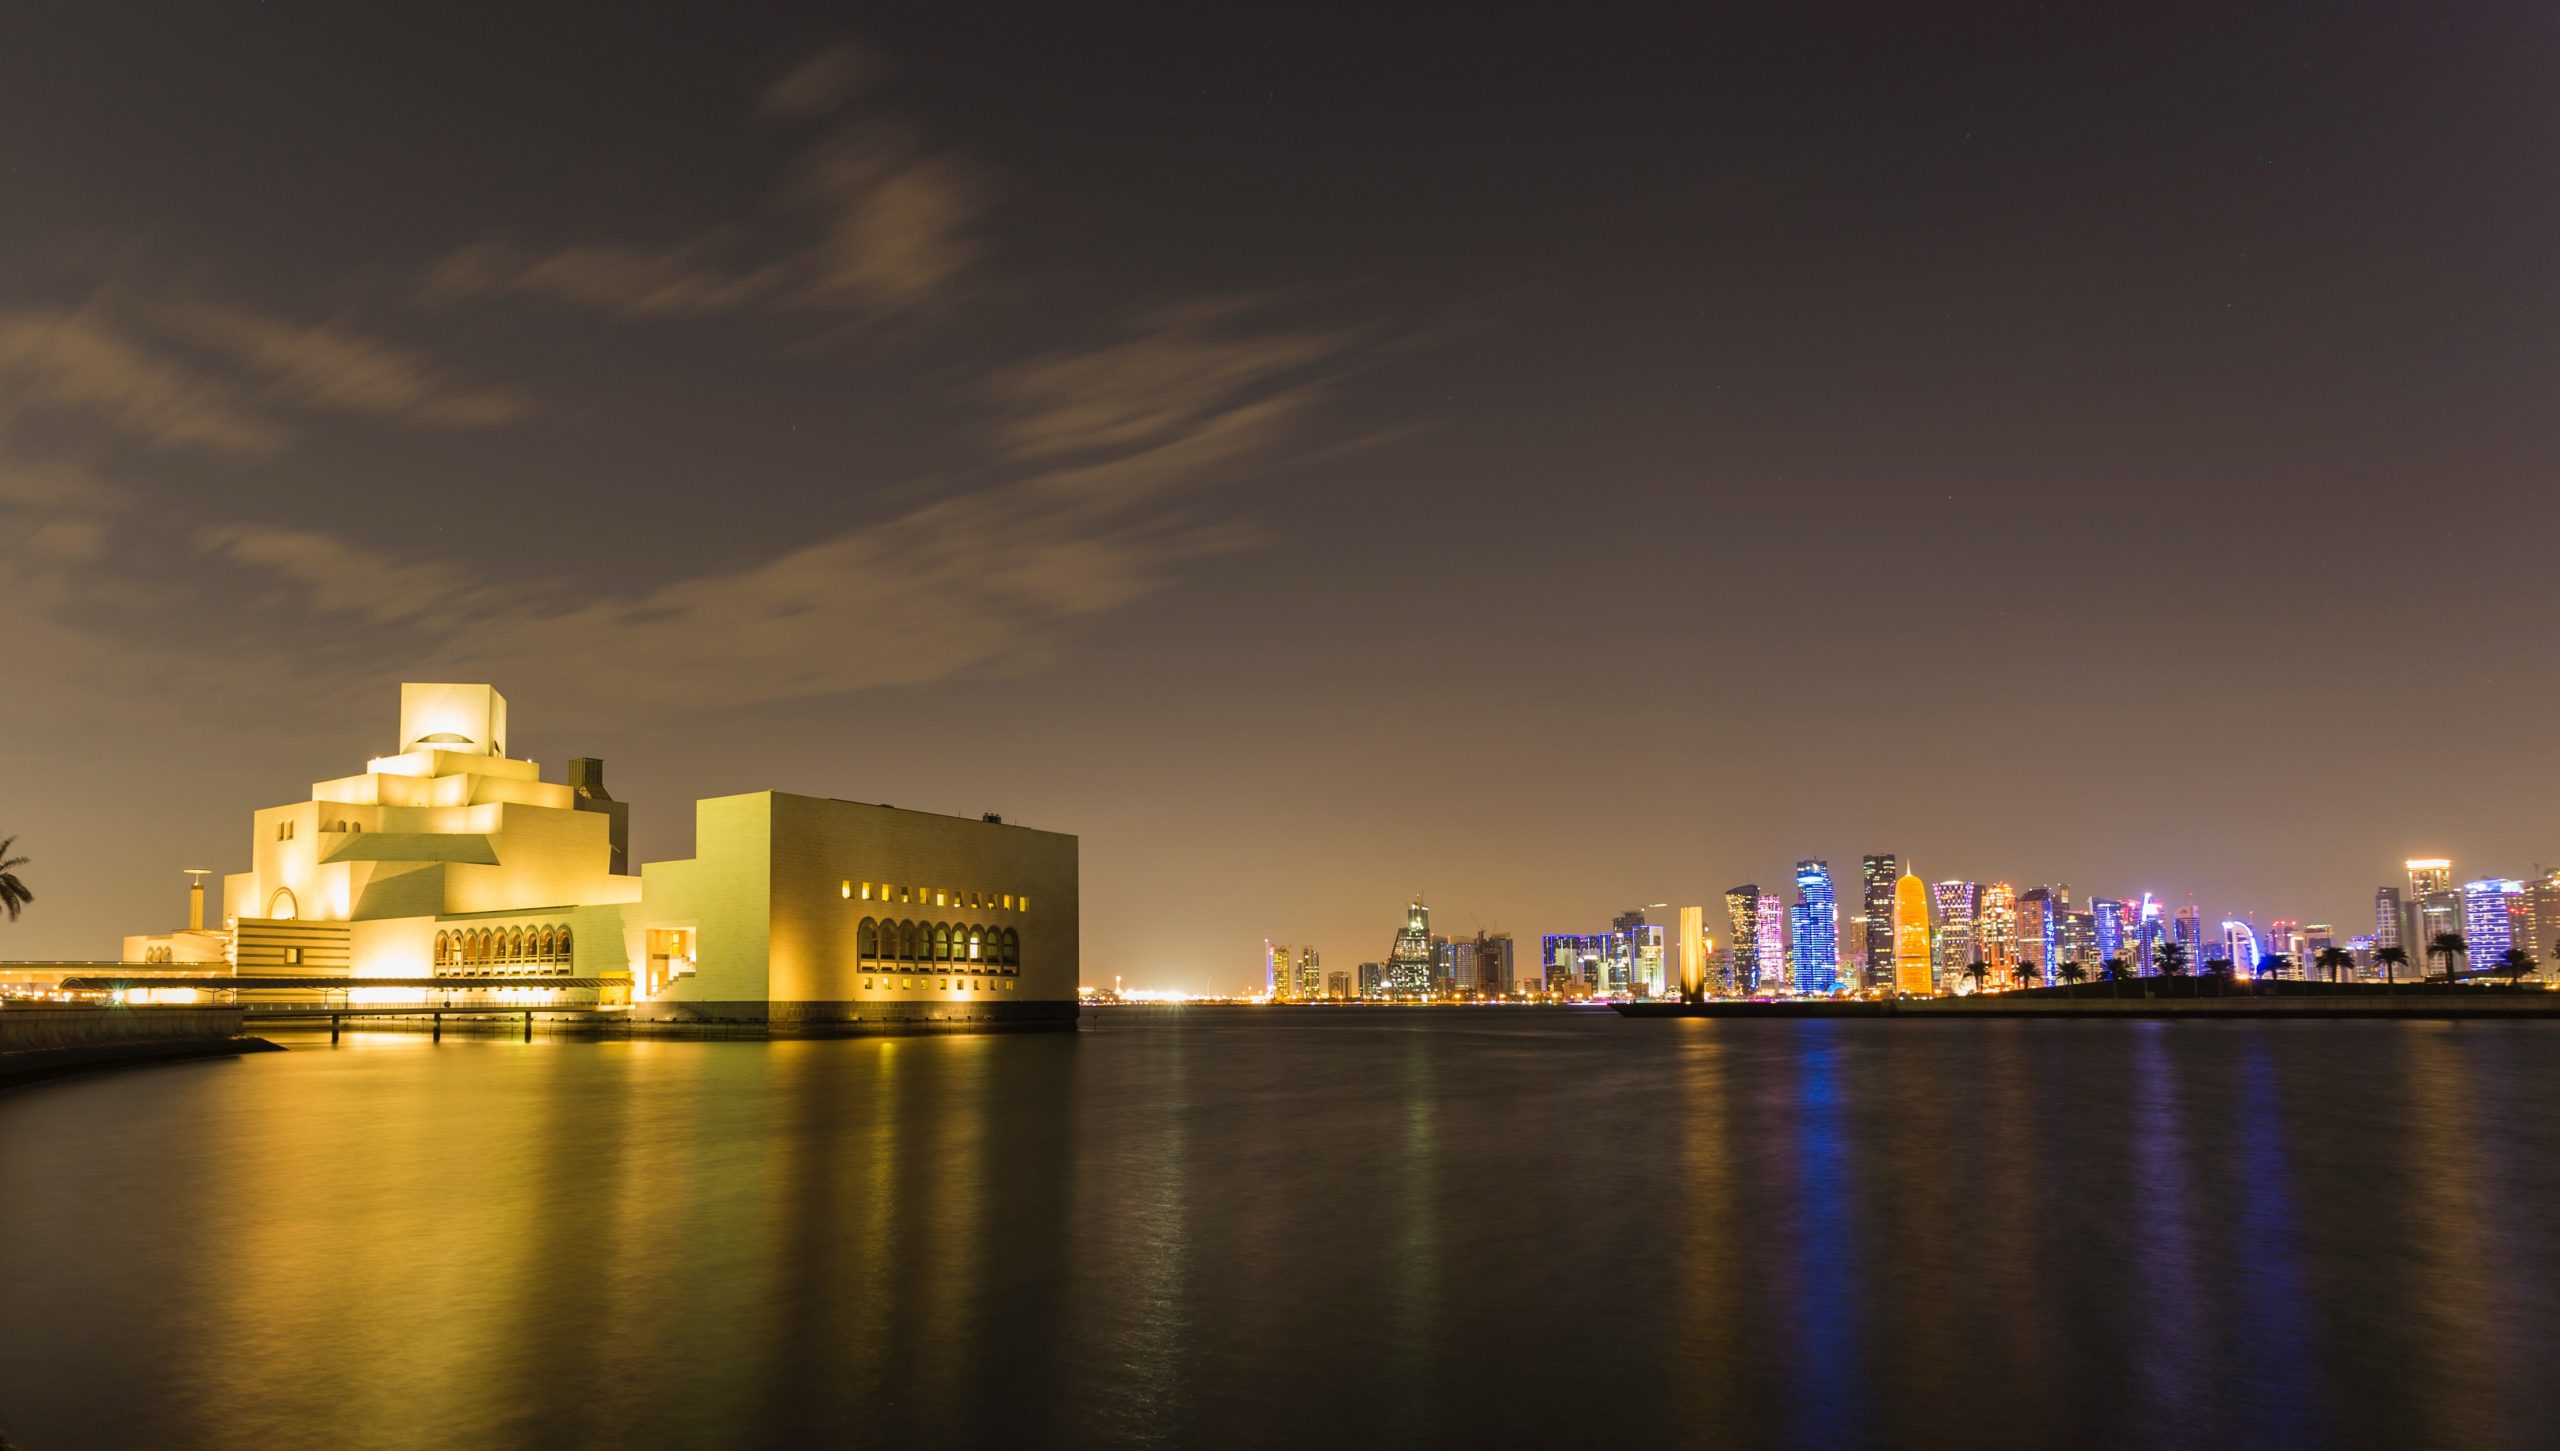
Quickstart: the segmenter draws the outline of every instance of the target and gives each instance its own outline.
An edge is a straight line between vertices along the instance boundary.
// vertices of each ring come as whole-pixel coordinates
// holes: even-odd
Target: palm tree
[[[1972,981],[1977,992],[1981,990],[1991,970],[1990,964],[1985,960],[1977,958],[1968,962],[1961,971],[1962,976]]]
[[[2171,940],[2161,942],[2155,949],[2155,964],[2160,975],[2171,977],[2184,976],[2188,969],[2186,950],[2182,943]]]
[[[2500,954],[2496,964],[2490,971],[2490,975],[2507,979],[2510,988],[2515,987],[2523,976],[2536,970],[2538,962],[2530,953],[2522,949],[2510,947]]]
[[[33,894],[15,873],[15,868],[28,864],[30,858],[10,855],[15,836],[0,839],[0,906],[4,906],[12,923],[18,919],[22,909],[34,900]]]
[[[2406,968],[2411,963],[2407,949],[2395,945],[2377,949],[2374,954],[2375,965],[2383,970],[2387,986],[2396,983],[2396,970]]]
[[[2425,952],[2430,959],[2442,958],[2445,964],[2444,981],[2449,988],[2458,981],[2455,959],[2467,957],[2468,947],[2464,936],[2457,932],[2446,931],[2436,934],[2429,942]]]
[[[2021,989],[2031,988],[2039,981],[2038,966],[2033,960],[2021,958],[2014,968],[2012,974]]]
[[[2086,971],[2076,959],[2065,961],[2057,970],[2057,975],[2063,982],[2076,985],[2084,981],[2087,976]]]
[[[2287,954],[2270,953],[2261,955],[2255,967],[2254,976],[2261,979],[2269,977],[2280,977],[2293,965],[2290,958]]]
[[[2314,959],[2315,967],[2328,971],[2333,982],[2342,982],[2345,973],[2354,966],[2354,957],[2351,951],[2333,945],[2320,950]]]

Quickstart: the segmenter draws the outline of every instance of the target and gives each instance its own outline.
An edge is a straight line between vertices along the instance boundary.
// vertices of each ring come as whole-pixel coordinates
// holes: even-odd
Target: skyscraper
[[[1893,907],[1893,987],[1898,993],[1924,996],[1936,991],[1931,959],[1930,894],[1926,885],[1907,871],[1895,884]]]
[[[2403,935],[2405,926],[2405,904],[2400,888],[2386,885],[2377,889],[2375,896],[2375,922],[2373,944],[2375,949],[2391,947],[2408,949]]]
[[[1669,945],[1664,927],[1648,922],[1641,907],[1618,915],[1612,922],[1613,941],[1610,976],[1610,991],[1636,998],[1659,994],[1667,988]]]
[[[1987,961],[1996,974],[2005,974],[2012,962],[2013,952],[2012,940],[2016,923],[2016,897],[2014,887],[2006,882],[1994,882],[1983,888],[1978,930],[1982,958]]]
[[[1935,883],[1932,889],[1937,926],[1936,955],[1937,980],[1942,990],[1953,990],[1977,950],[1976,923],[1981,889],[1975,883],[1957,880]]]
[[[2018,894],[2012,942],[2015,966],[2033,968],[2031,985],[2048,985],[2054,980],[2057,905],[2050,887],[2038,886]]]
[[[2560,871],[2548,871],[2537,866],[2535,875],[2526,882],[2536,932],[2530,947],[2544,963],[2542,976],[2547,981],[2560,980]]]
[[[1679,988],[1683,1000],[1696,1001],[1703,998],[1712,985],[1707,978],[1707,957],[1709,946],[1703,906],[1685,906],[1679,909]]]
[[[1776,993],[1784,991],[1791,980],[1785,937],[1786,916],[1781,898],[1775,892],[1760,895],[1757,919],[1758,940],[1757,959],[1760,965],[1757,988],[1759,992]]]
[[[1797,902],[1790,910],[1790,924],[1793,941],[1795,991],[1806,994],[1831,994],[1841,987],[1837,953],[1837,910],[1832,881],[1825,860],[1809,859],[1800,861],[1796,870]]]
[[[1297,958],[1295,976],[1296,985],[1294,997],[1302,1001],[1316,1001],[1324,996],[1323,979],[1318,951],[1311,946],[1301,949]]]
[[[1896,898],[1899,873],[1897,853],[1864,855],[1861,862],[1863,938],[1858,947],[1862,970],[1856,983],[1861,989],[1876,990],[1896,983],[1898,952]]]
[[[2205,961],[2216,954],[2205,950],[2200,909],[2192,903],[2175,909],[2171,925],[2172,940],[2183,949],[2188,970],[2192,973],[2201,969]]]
[[[1518,990],[1514,940],[1509,932],[1479,932],[1477,939],[1477,955],[1479,978],[1482,991],[1488,996],[1507,996]]]
[[[2098,964],[2114,959],[2126,962],[2128,971],[2132,971],[2127,904],[2119,899],[2099,897],[2091,900],[2093,947]]]
[[[2227,918],[2222,924],[2223,940],[2218,954],[2231,962],[2236,976],[2246,979],[2255,973],[2262,950],[2254,928],[2247,921]]]
[[[2523,883],[2508,879],[2484,878],[2465,884],[2462,890],[2463,927],[2469,970],[2482,971],[2495,966],[2506,951],[2515,946],[2511,897],[2523,894]]]
[[[2063,912],[2056,938],[2056,952],[2059,963],[2076,963],[2091,975],[2095,975],[2100,956],[2096,944],[2096,920],[2094,912]]]
[[[1551,997],[1562,998],[1597,996],[1604,990],[1607,958],[1615,943],[1611,935],[1550,934],[1541,938],[1546,990]]]
[[[1359,964],[1357,970],[1357,987],[1359,996],[1365,1000],[1375,1000],[1386,996],[1386,970],[1382,964],[1374,961]]]
[[[2453,885],[2450,859],[2411,859],[2403,863],[2408,875],[2409,897],[2413,900],[2423,898],[2431,894],[2450,890]]]
[[[2337,945],[2333,926],[2325,923],[2310,923],[2300,928],[2300,954],[2296,960],[2296,975],[2308,979],[2321,974],[2318,964],[2319,955]]]
[[[1386,965],[1388,993],[1399,998],[1426,998],[1431,992],[1435,963],[1427,907],[1418,898],[1409,904],[1406,922],[1394,937]]]
[[[1264,988],[1268,996],[1276,1001],[1286,1001],[1291,999],[1296,989],[1289,949],[1285,944],[1275,944],[1265,940]]]
[[[1477,993],[1480,978],[1476,943],[1471,939],[1442,939],[1435,939],[1435,979],[1438,991],[1443,995],[1470,997]]]
[[[1755,883],[1747,883],[1729,889],[1724,895],[1730,930],[1726,990],[1738,996],[1750,996],[1759,990],[1763,979],[1759,947],[1760,891]]]

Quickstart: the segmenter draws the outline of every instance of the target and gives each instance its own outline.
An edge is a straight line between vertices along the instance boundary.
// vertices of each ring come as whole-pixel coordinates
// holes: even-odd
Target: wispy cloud
[[[613,243],[581,243],[541,253],[502,243],[475,243],[437,261],[420,283],[419,300],[434,306],[509,296],[534,298],[629,319],[658,319],[719,314],[770,301],[789,285],[789,269],[777,266],[741,271],[726,270],[711,258],[716,248],[707,242],[654,251]]]
[[[163,310],[158,319],[166,331],[228,356],[267,381],[267,396],[294,403],[437,427],[480,428],[514,421],[532,410],[529,401],[515,392],[462,387],[418,352],[369,338],[338,325],[297,323],[235,307],[183,302]]]
[[[1062,353],[999,374],[987,387],[1034,446],[1006,445],[1010,476],[736,569],[588,599],[525,594],[452,563],[397,559],[311,529],[236,524],[200,532],[199,549],[286,590],[285,607],[345,615],[412,633],[416,667],[492,679],[537,673],[564,695],[600,710],[641,690],[665,705],[733,705],[927,682],[1036,664],[1082,622],[1132,605],[1169,582],[1186,561],[1236,545],[1238,535],[1170,502],[1175,491],[1227,484],[1291,456],[1296,423],[1319,398],[1345,341],[1308,335],[1220,333],[1207,313],[1173,312],[1151,319],[1136,335],[1081,354]],[[1177,406],[1142,408],[1180,360],[1197,364]]]
[[[770,117],[805,119],[821,116],[842,106],[875,75],[879,67],[876,57],[858,45],[838,44],[817,53],[787,71],[767,88],[760,100],[759,111]]]
[[[377,624],[405,623],[443,614],[463,616],[488,612],[496,600],[465,567],[446,563],[403,561],[323,531],[266,525],[234,524],[200,528],[195,535],[195,546],[204,553],[260,571],[299,589],[309,608],[326,613],[350,613]]]
[[[127,292],[79,307],[0,312],[0,436],[13,424],[44,413],[85,416],[143,444],[236,457],[276,454],[294,438],[293,409],[344,412],[432,427],[479,428],[511,421],[529,411],[527,400],[505,391],[459,387],[418,353],[374,340],[341,325],[299,323],[239,307]]]
[[[695,317],[757,309],[828,311],[869,320],[905,312],[943,297],[983,254],[974,226],[993,195],[980,169],[954,152],[928,146],[911,129],[879,116],[834,119],[798,153],[777,189],[772,220],[727,226],[670,244],[590,239],[532,248],[508,241],[483,241],[462,247],[433,263],[418,285],[419,301],[440,306],[503,298],[529,298],[631,320]],[[766,116],[809,121],[841,110],[874,67],[864,52],[840,47],[814,57],[773,83],[758,105]]]
[[[0,424],[40,411],[90,415],[137,439],[156,446],[195,448],[228,455],[266,454],[283,446],[287,430],[241,402],[236,392],[181,361],[155,351],[92,311],[67,310],[0,313]]]

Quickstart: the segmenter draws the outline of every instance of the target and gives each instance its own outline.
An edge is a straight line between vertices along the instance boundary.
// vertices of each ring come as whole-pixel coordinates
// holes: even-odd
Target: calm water
[[[1633,1022],[1569,1011],[1444,1013],[1191,1011],[1066,1036],[768,1044],[457,1041],[383,1035],[232,1062],[103,1075],[0,1096],[0,1426],[31,1451],[137,1447],[681,1446],[735,1444],[1365,1444],[2550,1445],[2560,1433],[2559,1025]]]

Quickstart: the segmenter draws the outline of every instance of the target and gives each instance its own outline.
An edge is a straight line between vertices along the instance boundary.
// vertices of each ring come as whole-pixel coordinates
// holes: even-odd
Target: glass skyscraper
[[[1795,990],[1804,994],[1831,994],[1840,988],[1837,907],[1832,881],[1825,861],[1811,859],[1800,861],[1796,870],[1797,902],[1789,911],[1794,950]]]
[[[1895,915],[1897,883],[1900,873],[1897,853],[1868,854],[1862,858],[1862,908],[1863,940],[1853,945],[1861,964],[1855,985],[1868,991],[1895,984]]]
[[[2523,884],[2516,880],[2488,878],[2466,883],[2462,890],[2463,922],[2461,929],[2467,948],[2468,969],[2478,971],[2494,967],[2505,952],[2516,945],[2514,933],[2514,909],[2510,899],[2523,893]]]
[[[1726,991],[1747,997],[1759,990],[1764,980],[1760,950],[1760,891],[1756,883],[1746,883],[1730,889],[1723,895],[1731,927],[1728,942]],[[1768,970],[1774,975],[1775,966],[1773,962]]]
[[[1977,883],[1957,880],[1934,883],[1931,889],[1937,925],[1935,956],[1938,982],[1942,990],[1954,990],[1977,950],[1976,935],[1980,893]]]
[[[1758,954],[1759,970],[1758,991],[1775,993],[1782,990],[1786,982],[1785,971],[1788,961],[1785,939],[1786,917],[1782,900],[1776,893],[1763,893],[1759,899],[1758,924],[1759,939]]]
[[[2091,899],[2091,912],[2096,956],[2099,963],[2112,959],[2124,959],[2131,971],[2132,958],[2128,946],[2127,904],[2121,900],[2100,897]]]

